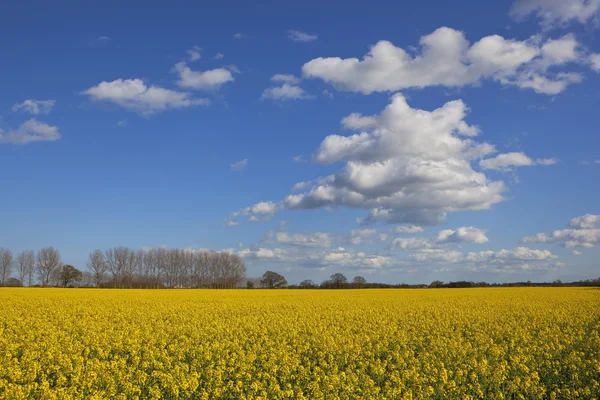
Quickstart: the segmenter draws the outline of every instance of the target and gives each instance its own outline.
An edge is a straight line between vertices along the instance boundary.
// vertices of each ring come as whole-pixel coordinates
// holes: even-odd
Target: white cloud
[[[333,249],[327,249],[308,252],[296,249],[284,249],[280,248],[270,249],[260,247],[255,249],[229,250],[244,258],[260,260],[267,262],[273,262],[293,264],[307,267],[318,268],[332,267],[345,269],[352,268],[350,269],[363,268],[369,270],[378,269],[392,265],[394,262],[388,257],[374,254],[370,254],[340,247]]]
[[[264,90],[261,96],[261,99],[268,99],[278,101],[308,99],[310,98],[301,87],[287,83],[285,83],[281,86],[277,87],[270,87]]]
[[[463,254],[459,251],[440,248],[433,249],[422,249],[415,253],[410,256],[410,257],[419,262],[432,263],[432,262],[455,263],[461,262],[464,258]]]
[[[267,243],[272,243],[305,247],[329,247],[332,245],[334,238],[330,233],[317,232],[313,233],[297,233],[293,234],[285,232],[275,232],[269,231],[264,240]]]
[[[488,242],[488,239],[484,230],[470,226],[456,228],[455,230],[447,229],[440,231],[435,239],[428,239],[419,237],[403,238],[397,238],[392,241],[391,247],[394,249],[408,250],[441,249],[445,249],[445,245],[449,244],[472,243],[482,244]]]
[[[478,252],[469,252],[465,260],[470,264],[470,269],[479,271],[484,270],[495,272],[506,272],[510,273],[517,272],[529,272],[553,270],[564,266],[564,264],[559,262],[551,263],[549,262],[559,258],[548,250],[542,250],[532,249],[525,247],[518,247],[511,250],[504,249],[496,252],[491,250]]]
[[[231,172],[232,171],[240,172],[246,169],[248,165],[248,160],[247,158],[231,164],[230,165]]]
[[[297,84],[301,81],[300,78],[297,77],[291,74],[276,74],[271,77],[271,81],[276,82],[282,82],[292,84],[292,85]]]
[[[572,21],[576,21],[584,24],[593,19],[597,18],[600,10],[600,0],[516,0],[510,11],[511,17],[520,21],[533,14],[537,17],[545,28],[549,28],[559,25],[564,25]]]
[[[189,68],[185,62],[180,62],[175,65],[174,70],[180,76],[177,84],[181,87],[199,90],[213,90],[217,89],[224,84],[232,81],[235,79],[229,69],[220,68],[204,71],[194,71]]]
[[[372,238],[378,233],[375,229],[370,229],[366,228],[366,229],[351,230],[349,241],[355,245],[359,245],[365,243],[365,241],[372,242]]]
[[[219,60],[223,58],[224,58],[224,54],[222,53],[217,53],[214,57],[214,59]]]
[[[273,260],[285,260],[287,253],[285,249],[276,249],[259,248],[255,249],[245,249],[238,251],[233,251],[241,257],[244,258],[254,259]]]
[[[549,251],[545,250],[532,249],[525,247],[518,247],[511,250],[490,251],[492,250],[477,252],[469,252],[465,259],[470,265],[470,269],[475,270],[488,270],[494,272],[526,272],[555,269],[562,265],[555,263],[550,265],[549,261],[559,258]]]
[[[61,137],[58,127],[49,125],[35,119],[31,119],[21,124],[16,130],[11,130],[5,133],[0,129],[0,144],[3,143],[19,145],[24,145],[35,142],[52,141],[58,141]]]
[[[292,187],[291,191],[299,191],[304,189],[310,186],[310,182],[298,182]]]
[[[577,48],[580,47],[572,35],[567,35],[559,39],[543,41],[537,35],[525,41],[506,39],[498,35],[488,36],[471,45],[462,32],[443,26],[430,34],[422,37],[420,41],[421,49],[414,57],[410,52],[395,46],[390,41],[378,41],[362,59],[354,58],[343,59],[338,57],[316,58],[303,65],[302,69],[304,77],[321,79],[332,84],[339,90],[359,92],[366,94],[432,86],[458,87],[478,84],[484,79],[491,79],[505,85],[529,88],[539,93],[554,95],[560,93],[570,84],[581,82],[581,74],[549,71],[550,68],[562,65],[568,62],[581,62]]]
[[[55,100],[40,100],[28,99],[23,102],[19,104],[14,104],[12,108],[13,112],[22,111],[27,112],[33,115],[49,114],[53,108],[56,102]]]
[[[430,249],[434,247],[434,243],[429,239],[416,237],[409,238],[397,238],[392,241],[391,247],[392,249],[409,250],[417,250]]]
[[[395,228],[392,232],[398,234],[407,234],[414,233],[423,232],[424,229],[422,227],[414,225],[410,225],[408,226],[399,226]]]
[[[331,206],[342,206],[371,209],[370,214],[363,222],[381,221],[392,223],[408,223],[427,225],[442,223],[448,212],[486,209],[503,200],[504,184],[500,181],[489,181],[483,173],[474,171],[471,166],[472,159],[494,151],[493,146],[461,138],[463,132],[469,128],[464,119],[468,110],[462,101],[452,101],[433,111],[412,109],[400,93],[392,97],[391,104],[378,116],[372,118],[378,123],[366,131],[348,136],[333,135],[326,137],[313,157],[315,161],[326,164],[342,161],[346,164],[339,172],[314,186],[309,192],[290,195],[283,202],[284,207],[290,209],[310,209]]]
[[[88,95],[91,99],[101,101],[109,101],[127,109],[137,112],[144,115],[148,115],[169,109],[185,108],[197,105],[206,105],[210,104],[209,99],[200,99],[194,98],[188,93],[166,89],[156,86],[148,86],[140,79],[118,79],[110,82],[105,81],[84,91],[83,94]]]
[[[580,251],[576,250],[572,250],[571,253],[573,255],[578,256],[584,254]]]
[[[247,37],[247,35],[243,33],[235,33],[233,36],[234,39],[242,39]]]
[[[116,125],[118,127],[126,127],[127,125],[127,120],[119,120]]]
[[[309,161],[305,159],[303,155],[292,156],[293,161],[300,163],[307,162]]]
[[[518,167],[540,165],[547,166],[556,164],[558,162],[555,158],[541,159],[534,160],[523,153],[515,152],[510,153],[500,154],[492,158],[481,160],[479,164],[481,168],[486,169],[509,171],[514,167]]]
[[[341,119],[341,123],[344,128],[352,130],[361,130],[371,128],[377,126],[378,122],[377,117],[371,116],[364,116],[359,113],[353,113]]]
[[[570,220],[569,226],[576,229],[589,229],[600,228],[600,215],[587,214],[582,216],[576,217]]]
[[[588,60],[592,69],[597,72],[600,72],[600,55],[599,53],[595,53],[590,55]]]
[[[295,30],[288,30],[288,38],[296,42],[308,42],[313,41],[318,39],[318,35],[314,34],[310,34]]]
[[[265,220],[269,220],[276,212],[280,210],[281,205],[275,203],[270,201],[261,201],[249,207],[244,208],[231,214],[229,218],[226,221],[229,226],[237,225],[237,219],[242,216],[247,217],[251,222],[255,222],[259,220],[259,216]]]
[[[186,51],[189,56],[189,61],[193,62],[201,59],[201,48],[198,46],[194,46],[190,49],[189,49]]]
[[[485,231],[471,226],[465,227],[460,227],[455,230],[449,229],[444,230],[440,231],[437,237],[437,243],[476,243],[480,244],[489,242]]]
[[[570,248],[577,247],[591,248],[600,242],[600,215],[587,214],[572,219],[569,223],[569,229],[554,230],[551,234],[539,233],[533,236],[526,236],[521,240],[525,243],[556,243],[564,247]]]

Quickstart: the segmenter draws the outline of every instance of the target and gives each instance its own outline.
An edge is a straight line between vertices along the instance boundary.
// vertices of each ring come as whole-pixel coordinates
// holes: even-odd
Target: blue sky
[[[0,16],[2,67],[0,78],[0,164],[3,180],[0,204],[0,246],[16,251],[52,246],[60,250],[63,261],[84,268],[89,251],[121,245],[137,248],[158,246],[235,251],[245,259],[250,277],[269,269],[281,272],[293,283],[307,278],[319,281],[336,272],[383,282],[422,282],[463,279],[497,281],[597,278],[600,234],[600,140],[597,129],[597,111],[600,101],[599,1],[518,0],[493,2],[463,1],[450,5],[443,1],[414,2],[338,3],[227,2],[209,6],[184,1],[167,7],[157,2],[60,3],[18,2],[4,6]]]

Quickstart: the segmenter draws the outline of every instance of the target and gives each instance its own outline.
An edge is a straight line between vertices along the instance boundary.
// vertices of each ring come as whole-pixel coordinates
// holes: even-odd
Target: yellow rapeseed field
[[[600,290],[589,288],[508,288],[496,289],[382,290],[110,290],[76,289],[0,289],[0,399],[160,399],[466,399],[598,399],[600,391]]]

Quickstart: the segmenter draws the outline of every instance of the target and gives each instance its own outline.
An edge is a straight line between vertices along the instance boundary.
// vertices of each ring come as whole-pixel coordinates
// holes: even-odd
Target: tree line
[[[235,288],[302,289],[347,289],[370,288],[446,288],[561,286],[600,286],[600,278],[569,282],[557,280],[550,282],[525,282],[495,283],[464,281],[443,282],[436,280],[428,284],[391,284],[368,282],[363,276],[356,276],[350,281],[343,273],[335,273],[328,279],[318,284],[310,280],[304,280],[297,285],[290,285],[284,276],[274,271],[267,271],[259,278],[246,279],[246,267],[240,256],[230,253],[222,252],[156,248],[136,250],[121,246],[105,250],[94,250],[88,255],[87,271],[82,271],[70,265],[62,263],[59,251],[51,247],[41,249],[37,253],[31,250],[22,251],[14,257],[12,251],[0,247],[0,286],[40,286],[126,288],[202,288],[225,289]]]
[[[172,249],[156,248],[136,250],[121,246],[102,251],[98,249],[89,254],[87,264],[88,271],[81,271],[70,265],[66,265],[62,263],[59,251],[52,247],[44,248],[35,253],[30,250],[21,251],[14,260],[11,250],[0,248],[0,286],[20,286],[37,284],[41,286],[87,286],[121,288],[208,288],[223,289],[240,287],[246,279],[246,265],[238,255],[224,252],[198,251],[186,249]],[[18,278],[10,281],[13,268],[16,269]]]

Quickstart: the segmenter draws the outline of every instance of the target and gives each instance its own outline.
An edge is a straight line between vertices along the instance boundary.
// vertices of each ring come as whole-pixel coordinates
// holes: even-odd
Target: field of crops
[[[596,398],[600,392],[600,290],[569,288],[525,288],[517,289],[351,290],[340,291],[312,290],[122,290],[65,289],[0,289],[0,399],[137,398],[256,399],[545,399]]]

